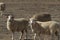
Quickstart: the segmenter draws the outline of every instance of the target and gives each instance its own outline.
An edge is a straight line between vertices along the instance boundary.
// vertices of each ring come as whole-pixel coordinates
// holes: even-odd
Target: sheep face
[[[14,19],[15,18],[11,15],[10,14],[7,18],[8,21],[10,21]]]

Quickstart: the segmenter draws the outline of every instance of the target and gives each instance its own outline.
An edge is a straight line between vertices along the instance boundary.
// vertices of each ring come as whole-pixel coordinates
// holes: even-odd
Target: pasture
[[[47,1],[48,0],[44,1],[44,0],[42,1],[42,0],[38,0],[36,1],[36,0],[32,0],[30,1],[30,0],[26,0],[24,1],[24,0],[23,1],[21,0],[19,1],[19,0],[13,0],[12,2],[11,0],[0,0],[0,2],[4,2],[6,4],[6,10],[3,12],[4,14],[7,13],[8,14],[8,13],[14,14],[15,18],[20,18],[23,17],[23,18],[27,18],[27,19],[34,15],[34,14],[43,14],[43,13],[48,13],[48,14],[51,14],[51,18],[52,18],[52,20],[58,21],[60,23],[60,3],[59,3],[60,1],[53,0],[53,1]],[[6,28],[6,18],[5,17],[0,16],[0,40],[11,40],[11,38],[12,36],[11,36],[11,32],[7,30],[7,28]],[[36,37],[36,40],[51,40],[51,36],[50,35],[43,35],[42,33],[40,37],[38,36]],[[29,38],[33,39],[34,33],[31,33],[29,28],[28,28],[28,31],[29,31]],[[17,33],[15,33],[16,35],[15,35],[15,39],[17,39],[20,34]],[[54,36],[54,40],[58,40],[58,38],[56,36]],[[26,36],[26,32],[22,40],[27,37],[25,37]],[[18,36],[16,37],[16,36]]]

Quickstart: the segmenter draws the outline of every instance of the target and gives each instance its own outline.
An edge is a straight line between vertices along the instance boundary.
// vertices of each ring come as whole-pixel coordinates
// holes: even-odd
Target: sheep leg
[[[36,32],[34,35],[34,40],[36,39]]]
[[[57,33],[58,39],[59,40],[60,40],[60,34],[59,29]]]
[[[23,40],[23,35],[24,33],[22,31],[21,39],[18,40]]]
[[[19,34],[19,40],[21,39],[22,34],[23,33],[19,32],[20,36]]]
[[[12,40],[14,40],[14,33],[12,33]]]
[[[57,37],[58,35],[58,40],[60,39],[60,34],[58,32]]]
[[[51,28],[50,32],[51,34],[51,40],[54,40],[54,32]]]

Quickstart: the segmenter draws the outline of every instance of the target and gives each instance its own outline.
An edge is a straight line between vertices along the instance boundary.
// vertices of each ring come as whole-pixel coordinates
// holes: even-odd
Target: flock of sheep
[[[14,32],[22,32],[22,34],[21,39],[25,30],[26,34],[27,32],[27,28],[29,28],[30,27],[32,32],[36,33],[35,34],[34,39],[35,40],[37,34],[38,35],[40,36],[41,32],[43,34],[47,34],[47,33],[53,37],[54,35],[58,36],[59,39],[59,35],[57,34],[60,34],[59,30],[60,32],[60,27],[58,26],[60,26],[59,22],[53,21],[52,22],[51,15],[49,14],[40,14],[32,15],[34,16],[28,19],[24,18],[18,18],[20,19],[13,18],[15,17],[11,14],[2,14],[2,15],[7,17],[7,29],[12,32],[12,40],[14,40],[13,35],[14,37]],[[53,40],[53,39],[52,38],[52,40]]]
[[[52,36],[52,38],[53,38],[54,35],[58,36],[58,40],[59,40],[60,30],[60,26],[59,28],[60,24],[60,23],[55,21],[52,21],[51,16],[50,14],[38,14],[34,15],[30,18],[29,19],[23,18],[18,18],[20,19],[13,18],[15,17],[11,14],[2,14],[2,16],[6,16],[7,20],[7,29],[12,32],[12,40],[14,40],[14,32],[22,32],[21,39],[25,30],[26,33],[28,33],[27,28],[30,28],[32,32],[36,33],[35,34],[34,39],[35,40],[37,34],[38,35],[40,36],[41,32],[43,34],[48,34]],[[5,9],[5,4],[4,3],[0,3],[1,9],[1,11],[4,11]],[[53,39],[52,39],[52,40],[53,40]]]

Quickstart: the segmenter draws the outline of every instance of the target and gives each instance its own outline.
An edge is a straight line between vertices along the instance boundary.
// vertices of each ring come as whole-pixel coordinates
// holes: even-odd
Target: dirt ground
[[[51,14],[52,21],[53,20],[60,22],[60,2],[59,4],[60,1],[58,0],[48,0],[50,1],[46,0],[47,1],[43,0],[0,0],[0,2],[4,2],[6,5],[6,10],[2,13],[6,14],[5,13],[9,14],[7,13],[12,14],[16,17],[14,18],[27,18],[27,19],[34,15],[34,14],[38,14],[47,13]],[[10,31],[7,30],[6,25],[6,18],[1,16],[0,17],[0,40],[11,40],[11,35]],[[47,38],[47,37],[50,38],[48,36],[44,36]],[[50,39],[46,39],[45,40],[49,40]],[[57,40],[57,36],[56,39],[54,38],[56,40]],[[40,40],[44,40],[44,39],[42,39]],[[37,38],[36,40],[38,40]]]

